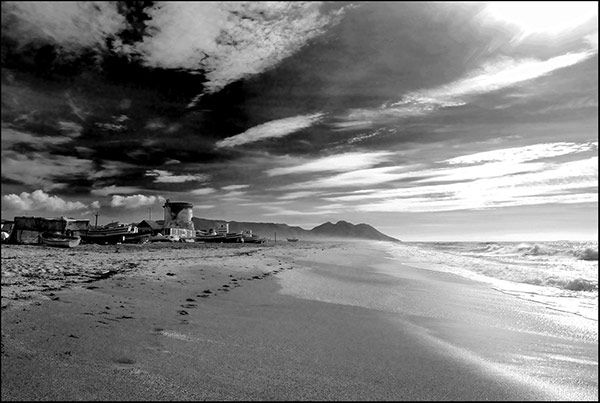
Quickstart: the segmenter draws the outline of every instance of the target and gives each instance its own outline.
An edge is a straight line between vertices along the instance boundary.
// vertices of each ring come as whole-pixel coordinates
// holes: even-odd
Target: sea
[[[487,283],[498,291],[545,305],[549,308],[572,313],[593,320],[598,320],[598,241],[553,241],[551,242],[411,242],[389,245],[391,257],[411,266],[423,269],[447,272]]]

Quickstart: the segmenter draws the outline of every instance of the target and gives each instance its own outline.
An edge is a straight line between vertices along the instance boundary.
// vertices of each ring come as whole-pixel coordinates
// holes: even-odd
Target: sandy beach
[[[243,245],[166,244],[103,246],[86,245],[68,251],[36,246],[2,245],[2,400],[286,400],[595,400],[598,392],[597,322],[507,295],[477,282],[450,274],[412,268],[390,258],[385,242],[299,242],[295,244]]]

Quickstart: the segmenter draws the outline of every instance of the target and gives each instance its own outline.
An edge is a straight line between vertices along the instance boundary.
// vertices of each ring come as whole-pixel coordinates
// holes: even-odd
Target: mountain
[[[399,242],[399,240],[381,233],[371,226],[363,223],[355,225],[344,221],[339,221],[335,224],[328,222],[318,226],[310,230],[306,230],[297,226],[291,226],[281,223],[268,223],[246,222],[229,221],[229,232],[240,232],[244,230],[251,230],[256,235],[270,239],[275,239],[275,233],[278,239],[292,238],[307,239],[341,238],[354,239],[363,239]],[[193,217],[194,227],[197,229],[205,229],[216,228],[219,223],[227,222],[223,220],[215,220]]]
[[[353,238],[399,242],[399,240],[381,233],[371,226],[363,223],[355,225],[345,221],[339,221],[335,224],[328,222],[320,225],[312,229],[310,232],[322,236],[341,238]]]

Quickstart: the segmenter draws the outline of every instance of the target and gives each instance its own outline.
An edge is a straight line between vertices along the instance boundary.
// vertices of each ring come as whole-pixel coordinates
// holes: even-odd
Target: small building
[[[160,225],[157,221],[149,220],[144,220],[138,224],[137,225],[138,229],[140,233],[148,233],[152,235],[156,235],[163,232],[163,227],[162,222]]]
[[[229,234],[229,224],[227,223],[218,223],[217,226],[216,233],[219,235],[226,235],[228,232]]]
[[[40,242],[40,235],[45,232],[48,232],[62,235],[83,237],[87,235],[89,228],[89,219],[75,219],[63,217],[56,218],[34,217],[15,217],[11,234],[9,240],[14,243],[36,244]]]

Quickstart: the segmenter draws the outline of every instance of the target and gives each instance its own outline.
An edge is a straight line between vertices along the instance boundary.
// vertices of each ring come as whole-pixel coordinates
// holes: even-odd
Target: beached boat
[[[137,227],[130,225],[112,225],[110,226],[91,228],[88,232],[85,238],[85,243],[106,244],[115,244],[124,242],[133,235],[138,235],[138,231]]]
[[[226,234],[202,234],[198,235],[194,238],[196,242],[215,243],[242,243],[244,242],[242,233],[228,233]]]
[[[151,235],[148,233],[132,233],[128,234],[125,234],[124,237],[123,243],[128,243],[141,244],[145,243],[149,241]]]
[[[299,240],[296,238],[287,238],[287,241],[290,242],[296,242]]]
[[[74,247],[79,245],[81,241],[81,237],[68,236],[60,234],[47,233],[43,233],[40,237],[43,244],[48,246],[69,248]]]

